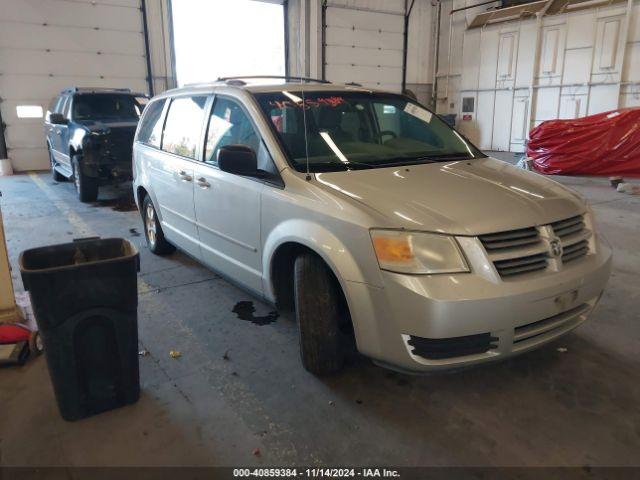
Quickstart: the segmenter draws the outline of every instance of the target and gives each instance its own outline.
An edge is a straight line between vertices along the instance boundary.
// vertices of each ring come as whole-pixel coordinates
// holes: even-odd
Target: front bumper
[[[404,371],[421,372],[444,370],[501,359],[530,350],[559,337],[583,323],[598,301],[609,278],[611,267],[611,248],[599,242],[594,252],[558,272],[535,273],[514,281],[491,280],[481,275],[468,274],[419,276],[382,272],[383,289],[363,283],[347,282],[347,295],[359,350],[381,364]],[[410,338],[433,340],[484,335],[492,340],[486,351],[439,358],[417,354]]]

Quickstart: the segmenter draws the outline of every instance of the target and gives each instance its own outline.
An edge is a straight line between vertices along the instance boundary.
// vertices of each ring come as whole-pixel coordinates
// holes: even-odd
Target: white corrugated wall
[[[40,106],[45,112],[51,99],[64,88],[75,86],[98,87],[125,87],[147,93],[147,75],[141,4],[140,0],[21,0],[0,0],[0,106],[3,120],[6,125],[5,134],[9,156],[14,170],[19,171],[49,168],[41,118],[18,118],[17,106]],[[168,43],[166,27],[166,5],[159,0],[147,1],[150,35],[153,39],[152,56],[156,89],[165,89],[172,81],[166,52]]]
[[[533,73],[537,23],[535,19],[519,20],[472,29],[465,27],[481,9],[455,13],[451,41],[451,55],[448,63],[449,27],[449,12],[453,5],[457,8],[475,3],[471,0],[444,1],[441,26],[437,109],[438,113],[457,113],[459,129],[481,148],[496,150],[523,151],[529,129],[546,120],[558,118],[572,118],[628,106],[640,106],[640,6],[636,1],[631,11],[629,26],[625,34],[626,3],[543,17],[540,29],[540,45],[537,71]],[[473,99],[474,112],[463,112],[463,98]]]

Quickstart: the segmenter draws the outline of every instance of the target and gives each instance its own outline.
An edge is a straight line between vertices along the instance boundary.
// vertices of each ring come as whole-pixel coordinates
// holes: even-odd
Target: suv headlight
[[[418,274],[468,273],[470,270],[456,241],[452,236],[429,233],[392,230],[371,230],[371,236],[375,252],[381,269],[397,273]]]

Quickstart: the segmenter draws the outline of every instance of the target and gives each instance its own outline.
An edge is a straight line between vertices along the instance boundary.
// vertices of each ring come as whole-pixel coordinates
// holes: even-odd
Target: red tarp
[[[532,159],[535,170],[543,174],[625,176],[640,176],[640,108],[626,108],[575,119],[545,121],[531,131],[527,149],[527,156]]]
[[[0,327],[0,344],[10,344],[17,343],[21,341],[29,341],[31,331],[26,327],[19,324],[2,324]]]

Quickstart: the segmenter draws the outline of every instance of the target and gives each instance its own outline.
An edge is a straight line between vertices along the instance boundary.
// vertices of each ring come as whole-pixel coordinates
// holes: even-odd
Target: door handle
[[[55,130],[55,134],[59,134],[57,135],[61,134],[61,130],[57,129]]]
[[[192,181],[192,176],[187,174],[185,171],[180,171],[178,174],[181,180],[186,181]]]
[[[206,189],[210,188],[211,184],[203,177],[201,177],[197,179],[197,183],[201,188]]]

